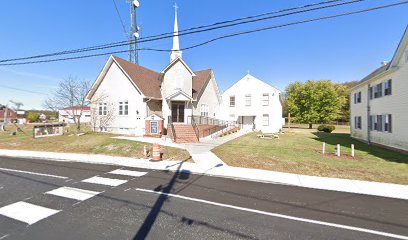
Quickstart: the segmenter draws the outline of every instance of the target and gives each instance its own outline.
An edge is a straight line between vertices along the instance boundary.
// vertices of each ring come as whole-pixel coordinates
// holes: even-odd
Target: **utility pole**
[[[129,60],[130,62],[138,64],[138,52],[137,50],[138,46],[137,41],[140,35],[139,36],[139,32],[140,28],[137,26],[136,13],[136,9],[139,8],[140,4],[138,0],[128,0],[128,3],[130,3],[130,21],[129,42]]]

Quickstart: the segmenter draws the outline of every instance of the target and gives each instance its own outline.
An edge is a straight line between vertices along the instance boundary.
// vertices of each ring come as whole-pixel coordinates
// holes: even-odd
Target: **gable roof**
[[[198,101],[208,84],[211,79],[212,74],[212,70],[209,69],[193,72],[192,71],[181,58],[177,58],[160,73],[154,71],[141,66],[130,62],[123,59],[119,57],[112,55],[105,66],[88,95],[89,100],[95,92],[107,71],[113,62],[115,62],[129,79],[144,96],[149,98],[158,99],[162,99],[161,92],[161,79],[164,73],[172,66],[179,61],[183,63],[186,67],[192,74],[192,99]]]
[[[249,74],[246,74],[243,78],[236,82],[231,86],[224,91],[224,93],[225,93],[241,82],[247,79],[251,79],[259,82],[273,89],[279,93],[282,93],[280,92],[282,91],[277,88],[266,82],[259,79],[248,73]]]
[[[174,65],[179,61],[183,64],[188,71],[193,75],[191,76],[195,76],[195,74],[191,69],[185,62],[181,57],[178,57],[172,61],[166,68],[161,71],[161,74],[163,74],[167,71]]]
[[[211,74],[212,70],[210,69],[206,69],[208,70],[203,70],[195,72],[195,76],[193,77],[192,84],[192,92],[193,90],[192,96],[194,100],[198,100],[201,96],[209,82],[211,78]]]
[[[365,82],[370,80],[378,76],[385,74],[392,71],[398,64],[403,55],[404,51],[408,45],[408,24],[403,35],[395,52],[394,53],[392,60],[388,63],[378,68],[365,77],[356,85],[349,90],[350,91],[360,86]]]
[[[143,94],[144,96],[154,98],[161,99],[161,93],[160,89],[161,85],[160,78],[160,74],[152,70],[148,69],[136,64],[130,62],[116,56],[113,56],[113,58],[120,66],[126,73],[129,77],[131,81],[133,81]]]

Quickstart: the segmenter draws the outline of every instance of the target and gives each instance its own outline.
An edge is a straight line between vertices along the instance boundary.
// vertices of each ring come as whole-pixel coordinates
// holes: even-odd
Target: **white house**
[[[382,66],[360,81],[359,84],[352,88],[350,92],[351,96],[350,106],[351,114],[351,136],[366,142],[386,146],[392,148],[408,151],[408,129],[407,125],[408,121],[408,26],[390,63],[383,62]]]
[[[179,44],[177,15],[176,11],[174,29],[173,46],[170,57],[170,64],[160,72],[154,71],[112,55],[99,75],[87,97],[91,101],[96,128],[98,130],[123,134],[138,135],[160,136],[168,131],[172,133],[173,141],[177,135],[178,142],[198,141],[199,135],[194,116],[198,115],[215,118],[219,116],[219,109],[221,102],[221,97],[213,71],[209,69],[200,71],[193,71],[183,59]]]
[[[247,74],[222,94],[223,100],[223,107],[224,119],[231,121],[236,121],[241,125],[241,129],[249,131],[252,130],[260,130],[266,132],[277,132],[282,129],[282,105],[280,96],[281,92],[279,90],[249,74]]]
[[[59,122],[71,123],[72,125],[74,122],[73,116],[74,117],[75,115],[77,119],[79,119],[81,123],[90,123],[91,121],[91,108],[87,106],[74,106],[76,107],[72,107],[64,108],[59,110]]]

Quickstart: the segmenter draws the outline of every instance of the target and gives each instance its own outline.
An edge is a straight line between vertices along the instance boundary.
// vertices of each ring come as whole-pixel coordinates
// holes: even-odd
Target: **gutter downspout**
[[[371,86],[372,85],[368,84],[367,99],[367,143],[370,144],[371,144],[371,135],[372,121],[370,125],[370,119],[371,119],[370,115],[371,111],[370,106],[370,100],[372,92],[370,90]]]

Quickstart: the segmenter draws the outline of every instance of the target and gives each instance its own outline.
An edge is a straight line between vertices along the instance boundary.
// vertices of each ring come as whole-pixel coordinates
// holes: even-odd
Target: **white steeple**
[[[182,51],[180,51],[179,39],[178,32],[178,26],[177,11],[178,7],[176,3],[174,6],[175,10],[175,15],[174,28],[173,45],[171,52],[170,60],[172,61],[179,57],[181,58],[182,56]]]

